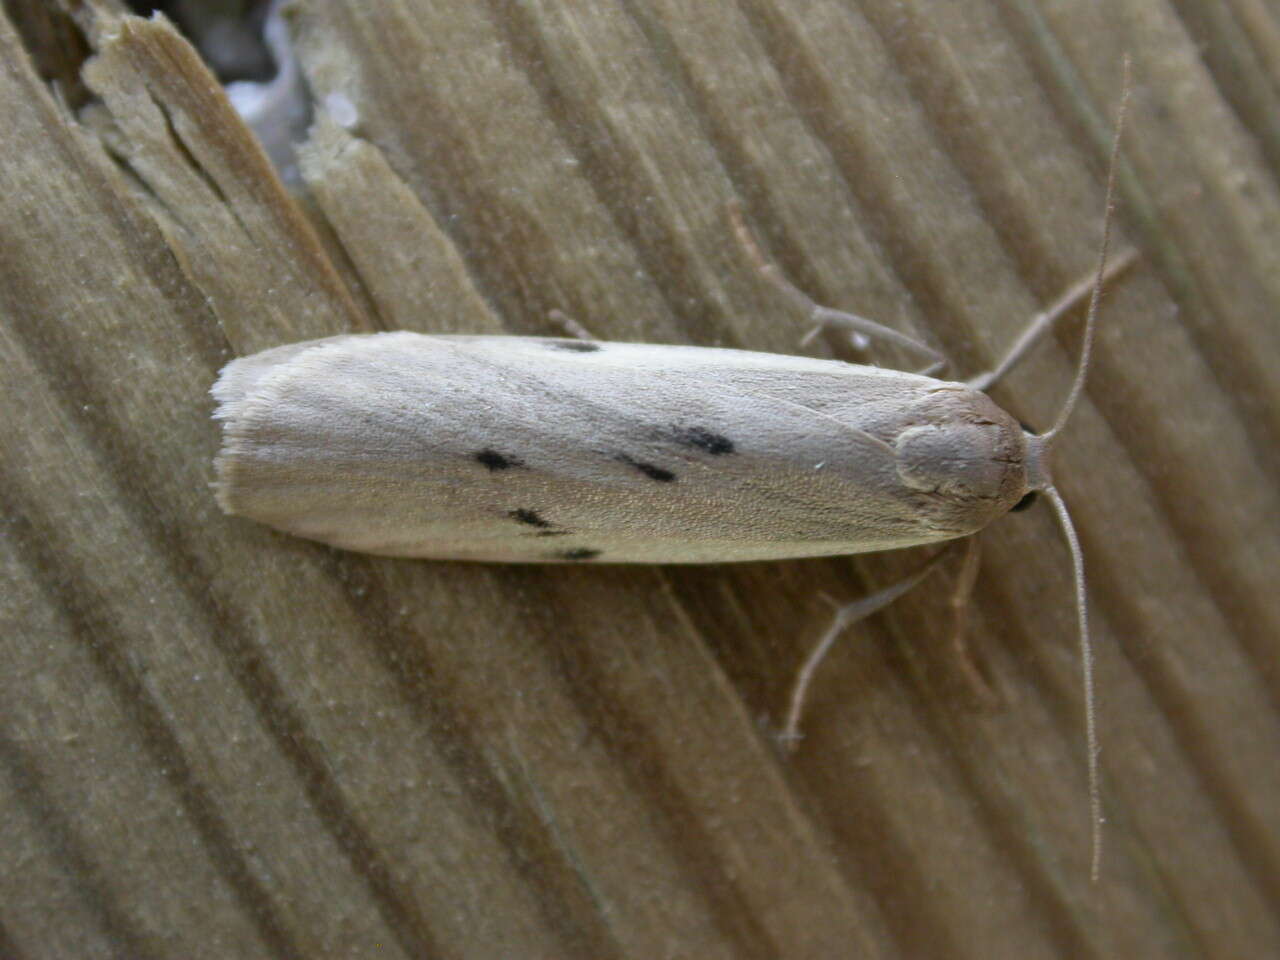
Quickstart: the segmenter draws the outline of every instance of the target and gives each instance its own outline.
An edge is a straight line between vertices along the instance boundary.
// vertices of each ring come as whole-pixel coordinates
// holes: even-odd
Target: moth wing
[[[727,350],[504,337],[451,337],[396,333],[332,338],[284,347],[230,363],[213,389],[225,425],[217,488],[224,509],[338,547],[392,555],[522,562],[575,561],[703,562],[859,552],[923,541],[901,497],[892,448],[873,429],[902,405],[902,391],[918,389],[909,376],[825,361]]]

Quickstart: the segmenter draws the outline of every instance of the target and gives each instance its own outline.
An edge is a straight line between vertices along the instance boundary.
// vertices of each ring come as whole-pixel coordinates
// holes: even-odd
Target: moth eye
[[[1033,490],[1027,493],[1011,508],[1010,512],[1022,511],[1033,505],[1037,497],[1037,491]]]

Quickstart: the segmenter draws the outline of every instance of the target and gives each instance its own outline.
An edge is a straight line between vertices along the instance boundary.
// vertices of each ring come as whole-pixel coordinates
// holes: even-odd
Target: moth
[[[982,392],[925,376],[835,361],[722,349],[499,336],[437,336],[399,332],[335,337],[272,349],[228,364],[213,390],[226,433],[217,465],[217,496],[224,510],[345,549],[396,556],[507,562],[710,563],[881,551],[962,537],[981,529],[1046,481],[1042,439],[1027,433]]]
[[[1107,271],[1107,249],[1127,80],[1109,169],[1103,235],[1096,274],[1035,319],[996,370],[963,383],[936,379],[937,354],[870,320],[815,305],[765,261],[739,219],[735,229],[760,270],[822,323],[918,346],[935,360],[919,374],[813,358],[727,349],[529,337],[429,335],[407,332],[338,336],[282,346],[229,362],[212,388],[224,439],[215,465],[217,499],[225,511],[344,549],[392,556],[516,563],[711,563],[865,553],[948,541],[974,534],[1038,490],[1045,493],[1058,515],[1072,553],[1086,690],[1089,763],[1096,857],[1100,804],[1083,560],[1065,505],[1053,485],[1048,458],[1083,389],[1103,281],[1133,259],[1127,256]],[[982,392],[1007,371],[1052,324],[1087,296],[1090,306],[1076,380],[1053,428],[1031,434]],[[807,680],[829,644],[826,638],[800,673],[787,730],[794,735]],[[903,591],[897,586],[855,606],[861,617]]]

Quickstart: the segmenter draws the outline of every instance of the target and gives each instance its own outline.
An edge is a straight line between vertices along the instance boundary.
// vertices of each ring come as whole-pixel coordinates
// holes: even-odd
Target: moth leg
[[[1095,277],[1092,271],[1065,291],[1053,304],[1030,320],[1007,353],[995,368],[969,379],[966,384],[975,390],[986,391],[1018,364],[1035,344],[1063,317],[1088,300],[1095,282]],[[1139,255],[1136,250],[1128,249],[1108,265],[1102,276],[1102,284],[1108,284],[1118,275],[1135,263]]]
[[[548,313],[548,317],[573,337],[586,341],[595,341],[600,339],[592,334],[587,328],[574,318],[558,308],[553,308]]]
[[[779,736],[780,743],[788,750],[794,750],[802,736],[799,731],[800,721],[809,688],[819,666],[841,634],[850,626],[882,609],[916,586],[938,567],[942,559],[950,555],[952,548],[947,548],[935,555],[912,574],[872,594],[838,608],[829,627],[814,646],[798,671],[791,690],[785,725]],[[973,565],[976,573],[976,561]]]
[[[950,646],[971,691],[986,707],[992,707],[998,702],[994,692],[978,667],[967,641],[967,612],[979,570],[980,552],[977,535],[967,538],[965,551],[958,576],[949,598],[952,626]]]
[[[880,323],[855,314],[819,305],[788,280],[776,265],[767,260],[744,220],[740,205],[730,201],[728,211],[732,228],[739,243],[757,271],[789,299],[803,310],[816,325],[801,341],[802,346],[809,344],[817,334],[828,328],[842,329],[850,332],[851,341],[855,349],[865,349],[869,342],[868,337],[878,338],[925,354],[929,361],[927,366],[918,372],[927,376],[932,376],[944,369],[947,363],[946,358],[931,347]]]

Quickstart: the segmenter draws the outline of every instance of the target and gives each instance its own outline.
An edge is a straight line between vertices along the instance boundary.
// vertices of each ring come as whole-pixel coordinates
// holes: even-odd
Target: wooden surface
[[[315,101],[355,108],[349,130],[324,115],[300,155],[306,198],[288,195],[196,56],[167,25],[80,10],[79,29],[41,5],[9,0],[0,30],[0,478],[0,956],[21,957],[833,958],[1258,957],[1280,954],[1280,611],[1274,582],[1280,566],[1280,243],[1280,19],[1259,0],[1106,3],[750,0],[304,1],[290,20]],[[1033,311],[1088,269],[1098,244],[1104,158],[1124,50],[1133,53],[1134,98],[1122,180],[1119,242],[1141,250],[1142,262],[1107,298],[1096,367],[1056,463],[1087,553],[1098,656],[1107,845],[1101,882],[1089,884],[1081,692],[1066,552],[1043,504],[987,530],[970,646],[996,701],[983,704],[951,647],[941,580],[852,632],[820,674],[800,753],[784,759],[772,743],[790,678],[831,607],[899,577],[920,555],[698,568],[517,568],[400,561],[342,554],[219,514],[208,487],[218,437],[206,389],[230,356],[348,329],[552,333],[548,311],[561,308],[607,338],[794,351],[805,324],[754,273],[729,234],[724,207],[737,197],[771,255],[814,297],[931,338],[968,374],[990,364]],[[1028,424],[1048,425],[1068,388],[1078,329],[1072,324],[994,395]]]

